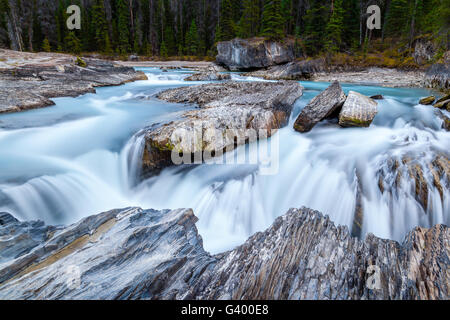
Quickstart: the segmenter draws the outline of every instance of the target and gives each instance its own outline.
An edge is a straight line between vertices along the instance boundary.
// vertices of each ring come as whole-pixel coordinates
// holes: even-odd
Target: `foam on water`
[[[278,131],[273,139],[279,139],[279,172],[275,175],[262,175],[259,165],[214,164],[169,168],[156,177],[140,182],[138,178],[144,141],[140,129],[153,124],[170,121],[180,116],[188,106],[164,103],[153,98],[155,93],[165,88],[184,85],[185,71],[163,73],[154,69],[145,69],[149,79],[118,87],[98,89],[98,95],[87,95],[77,98],[58,98],[55,107],[15,114],[0,116],[0,211],[7,211],[22,219],[40,219],[50,223],[72,223],[86,216],[115,208],[130,206],[159,209],[192,207],[199,218],[198,227],[207,250],[217,253],[243,243],[252,233],[266,229],[279,216],[292,207],[308,206],[329,215],[333,221],[352,227],[358,189],[358,179],[364,190],[361,201],[364,211],[363,235],[370,232],[382,237],[401,240],[410,229],[418,225],[426,227],[439,223],[450,223],[450,196],[448,187],[444,187],[444,202],[433,182],[433,175],[428,168],[432,155],[439,153],[448,155],[450,148],[450,133],[440,129],[441,121],[433,113],[433,107],[415,105],[419,98],[429,93],[425,90],[411,89],[395,89],[350,85],[344,86],[345,91],[355,90],[367,95],[384,94],[385,100],[379,100],[379,113],[370,128],[341,129],[332,123],[322,123],[308,134],[299,134],[292,129],[292,124],[298,114],[308,101],[326,87],[325,83],[301,82],[307,89],[304,95],[296,104],[288,126]],[[415,198],[414,180],[405,178],[397,193],[382,192],[379,187],[380,171],[384,183],[389,184],[396,176],[387,163],[393,159],[401,159],[406,155],[413,155],[422,167],[428,190],[428,207],[423,209]],[[237,148],[236,154],[257,152],[257,144]],[[257,79],[233,75],[233,79],[243,81],[256,81]],[[261,141],[262,146],[271,141]]]

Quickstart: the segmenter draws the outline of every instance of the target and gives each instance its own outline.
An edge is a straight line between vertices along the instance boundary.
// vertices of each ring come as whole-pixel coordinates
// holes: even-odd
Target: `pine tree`
[[[43,41],[42,46],[42,50],[45,52],[51,52],[51,48],[48,38],[45,38]]]
[[[66,36],[64,40],[66,45],[66,50],[71,53],[78,54],[81,52],[81,43],[79,39],[77,37],[74,31],[69,31]]]
[[[56,22],[57,40],[57,47],[59,52],[63,51],[66,48],[65,39],[67,35],[66,29],[67,30],[66,24],[67,16],[66,10],[67,6],[66,6],[64,1],[63,0],[59,0],[58,5],[58,6],[55,17]]]
[[[93,32],[95,35],[95,48],[90,48],[95,50],[104,51],[107,46],[108,29],[106,18],[106,14],[103,0],[96,0],[92,8],[92,24]]]
[[[32,31],[33,29],[32,36],[32,43],[34,50],[39,51],[40,47],[44,40],[44,38],[40,21],[40,19],[37,13],[36,9],[33,14],[32,25]]]
[[[238,26],[238,37],[243,38],[248,38],[256,36],[258,34],[260,26],[260,13],[259,0],[245,0],[243,4],[243,13]]]
[[[233,8],[231,0],[223,0],[222,5],[220,9],[220,21],[218,27],[220,32],[216,32],[216,41],[225,41],[230,40],[234,38],[236,34],[235,29],[235,24],[233,20]]]
[[[344,20],[344,27],[342,35],[342,40],[345,47],[355,50],[359,47],[359,30],[360,16],[359,0],[343,0]]]
[[[268,38],[278,40],[283,38],[285,34],[284,33],[284,20],[282,16],[281,9],[281,0],[266,0],[262,16],[262,20],[261,35]]]
[[[186,50],[189,55],[197,55],[198,53],[199,45],[199,41],[198,32],[196,24],[195,19],[193,19],[190,26],[189,30],[186,36]]]
[[[167,58],[168,57],[168,53],[167,48],[165,42],[166,41],[163,41],[160,46],[160,56],[164,58]]]
[[[307,52],[310,56],[318,53],[323,50],[323,46],[325,41],[326,27],[328,20],[328,14],[329,10],[327,9],[325,0],[312,0],[311,7],[307,12],[304,18],[305,28],[304,37],[304,41]]]
[[[390,9],[386,18],[387,19],[386,32],[387,36],[404,37],[409,29],[409,11],[408,0],[391,0]]]
[[[333,11],[326,27],[326,38],[325,47],[326,51],[331,52],[336,52],[341,49],[342,41],[342,35],[344,28],[344,17],[343,0],[334,0]]]
[[[116,0],[117,20],[118,44],[120,54],[127,54],[130,50],[130,36],[129,19],[130,21],[129,13],[129,9],[128,4],[126,0]]]

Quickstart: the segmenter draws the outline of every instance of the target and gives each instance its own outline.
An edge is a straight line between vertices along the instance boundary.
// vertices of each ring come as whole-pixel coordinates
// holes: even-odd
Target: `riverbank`
[[[73,97],[88,93],[95,93],[95,87],[114,86],[138,80],[146,80],[147,78],[143,72],[136,71],[131,67],[122,66],[108,61],[88,58],[82,59],[67,54],[49,53],[31,53],[0,49],[0,113],[9,113],[50,106],[55,103],[50,98],[63,97]]]
[[[70,226],[47,226],[40,222],[21,222],[5,212],[0,215],[0,234],[13,235],[10,241],[0,240],[0,246],[10,248],[4,253],[0,270],[0,299],[156,299],[160,300],[177,299],[208,300],[212,299],[255,300],[311,300],[377,300],[381,299],[430,300],[447,300],[449,295],[447,283],[449,228],[443,225],[437,225],[430,229],[416,228],[409,233],[401,244],[369,235],[364,241],[353,238],[346,227],[337,226],[319,212],[305,208],[289,210],[285,215],[276,219],[270,228],[252,236],[242,245],[229,252],[213,255],[204,250],[202,240],[195,225],[198,220],[191,209],[166,210],[160,211],[129,208],[115,210],[88,217]]]

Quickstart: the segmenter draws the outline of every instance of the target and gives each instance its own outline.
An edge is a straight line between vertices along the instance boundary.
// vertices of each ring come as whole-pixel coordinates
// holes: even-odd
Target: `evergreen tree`
[[[409,9],[408,0],[391,0],[390,9],[386,18],[387,19],[386,26],[386,33],[388,36],[403,37],[405,36],[407,31],[409,27],[408,25],[409,19]]]
[[[199,40],[197,27],[195,21],[195,19],[193,19],[190,26],[189,30],[186,36],[186,52],[190,55],[196,55],[198,54],[199,44]]]
[[[164,58],[167,58],[168,57],[168,53],[167,48],[165,42],[166,41],[163,41],[160,46],[160,56]]]
[[[128,4],[126,0],[116,0],[117,20],[118,43],[118,47],[120,54],[127,54],[130,50],[130,35],[129,20],[130,20]]]
[[[243,13],[238,26],[238,37],[243,38],[248,38],[256,36],[258,34],[260,26],[260,13],[259,0],[245,0],[243,4]]]
[[[74,31],[69,31],[66,36],[64,40],[66,47],[66,51],[71,53],[78,54],[81,52],[81,43],[79,39],[77,37]]]
[[[262,23],[261,31],[261,35],[268,38],[277,40],[281,39],[285,36],[284,31],[284,20],[282,16],[281,9],[281,0],[266,0],[263,11],[261,25]]]
[[[342,41],[342,35],[344,28],[344,17],[343,0],[334,0],[334,4],[332,13],[329,21],[326,27],[326,36],[325,49],[329,52],[336,52],[341,49]]]
[[[42,46],[42,50],[45,52],[51,52],[51,48],[48,38],[45,38],[43,41]]]
[[[218,32],[216,32],[216,41],[225,41],[230,40],[234,38],[236,34],[235,29],[235,24],[233,20],[233,8],[231,0],[223,0],[222,5],[220,9],[220,21],[218,27]]]
[[[104,51],[109,44],[107,44],[107,40],[109,41],[107,21],[106,20],[106,16],[104,4],[104,0],[96,0],[92,8],[92,24],[93,32],[95,35],[95,46],[94,50]]]
[[[39,51],[40,47],[41,48],[41,44],[43,44],[44,38],[40,21],[40,19],[37,13],[36,9],[33,14],[32,22],[32,28],[33,32],[32,33],[32,43],[34,50]],[[42,48],[45,51],[43,47]]]
[[[347,48],[351,48],[355,51],[359,45],[359,30],[360,16],[359,0],[343,0],[344,20],[342,36],[342,40],[344,44]]]
[[[326,27],[328,20],[328,14],[329,10],[327,9],[325,0],[312,0],[311,7],[307,12],[304,18],[305,28],[304,37],[304,41],[307,52],[310,56],[318,53],[323,49],[326,31]]]

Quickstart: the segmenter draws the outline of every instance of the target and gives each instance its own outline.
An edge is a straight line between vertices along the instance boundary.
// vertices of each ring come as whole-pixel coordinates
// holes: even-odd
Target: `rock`
[[[306,60],[289,62],[289,63],[281,65],[272,66],[265,70],[261,70],[250,72],[245,75],[249,76],[260,77],[269,80],[309,80],[314,74],[318,72],[322,72],[326,69],[325,64],[326,66],[325,59],[321,58],[320,59]]]
[[[436,189],[439,194],[440,201],[444,206],[446,202],[446,192],[450,187],[450,161],[447,154],[432,149],[427,151],[426,155],[423,153],[415,153],[411,152],[406,155],[397,156],[393,156],[383,163],[382,167],[377,172],[376,177],[379,182],[380,191],[388,195],[387,197],[394,200],[403,197],[405,188],[409,188],[417,203],[422,209],[422,214],[426,215],[429,207],[437,203],[432,197]],[[370,195],[365,196],[370,198]]]
[[[218,54],[215,61],[220,65],[224,66],[228,69],[234,71],[241,71],[268,67],[274,65],[286,63],[294,60],[294,45],[292,41],[288,40],[282,43],[264,39],[265,38],[239,39],[237,38],[230,41],[219,42],[217,46]]]
[[[346,100],[339,115],[339,124],[343,127],[369,127],[378,111],[377,108],[377,102],[359,93],[352,91],[350,91]]]
[[[415,48],[413,55],[414,60],[417,64],[421,65],[430,62],[434,57],[436,53],[436,46],[430,41],[426,41],[422,39],[416,41]]]
[[[208,70],[209,71],[194,74],[184,79],[186,81],[215,81],[230,80],[232,75],[228,74],[221,74],[212,70]]]
[[[135,55],[130,55],[128,58],[129,61],[139,61],[139,56]]]
[[[311,80],[321,82],[329,82],[338,81],[341,83],[353,83],[361,85],[366,85],[397,88],[400,87],[424,87],[424,72],[419,70],[407,71],[389,68],[383,68],[373,67],[364,69],[360,67],[349,67],[342,70],[331,65],[325,72],[319,72],[314,74]]]
[[[423,105],[429,105],[434,104],[432,103],[436,100],[435,96],[431,96],[427,97],[420,99],[419,103]]]
[[[440,118],[441,118],[443,122],[442,124],[442,128],[448,131],[450,131],[450,118],[447,116],[441,111],[440,110],[436,110],[436,115]]]
[[[443,64],[437,63],[439,64],[434,64],[426,71],[423,83],[426,87],[437,89],[443,91],[450,91],[450,64]]]
[[[444,64],[450,64],[450,50],[449,50],[445,52],[443,56],[443,60]]]
[[[212,256],[205,251],[195,225],[197,219],[191,210],[182,209],[157,211],[128,208],[103,213],[86,218],[75,224],[65,227],[48,227],[56,230],[30,251],[13,256],[0,265],[0,299],[119,299],[123,300],[152,299],[204,300],[208,299],[263,300],[335,299],[339,300],[398,299],[449,299],[448,279],[450,230],[445,226],[438,225],[430,229],[416,228],[408,234],[402,244],[368,235],[365,241],[350,237],[347,227],[337,227],[319,212],[304,208],[291,210],[285,215],[276,219],[270,228],[251,237],[242,245],[231,251]],[[8,230],[22,223],[16,222]]]
[[[445,109],[450,112],[450,99],[448,100],[447,100],[434,104],[434,107],[440,109]]]
[[[383,95],[379,94],[380,95],[375,95],[370,97],[371,99],[378,100],[382,100],[384,99]]]
[[[171,157],[173,152],[182,155],[188,159],[194,156],[202,156],[209,152],[211,156],[220,155],[224,152],[233,150],[237,146],[247,143],[249,139],[270,137],[276,129],[286,126],[294,103],[302,94],[302,87],[299,83],[286,81],[274,83],[266,82],[231,82],[215,83],[166,90],[158,95],[158,98],[169,102],[180,103],[198,104],[200,109],[185,113],[181,119],[159,127],[148,128],[145,132],[146,143],[143,155],[143,176],[147,177],[156,174],[163,168],[174,164]],[[261,136],[260,128],[263,132]]]
[[[450,100],[450,93],[448,94],[446,94],[436,101],[436,104],[439,103],[443,102],[447,100]]]
[[[130,67],[117,66],[113,63],[101,60],[84,58],[87,67],[81,67],[76,64],[77,59],[70,55],[50,53],[26,53],[0,49],[0,62],[3,58],[8,62],[0,64],[0,113],[15,112],[54,105],[50,98],[66,96],[74,97],[82,94],[95,92],[95,87],[118,85],[137,80],[143,80],[148,79],[143,72],[138,72]]]
[[[294,124],[294,129],[299,132],[308,132],[319,122],[336,112],[344,104],[346,97],[339,83],[340,82],[333,82],[327,89],[323,91],[309,102],[301,112]]]

